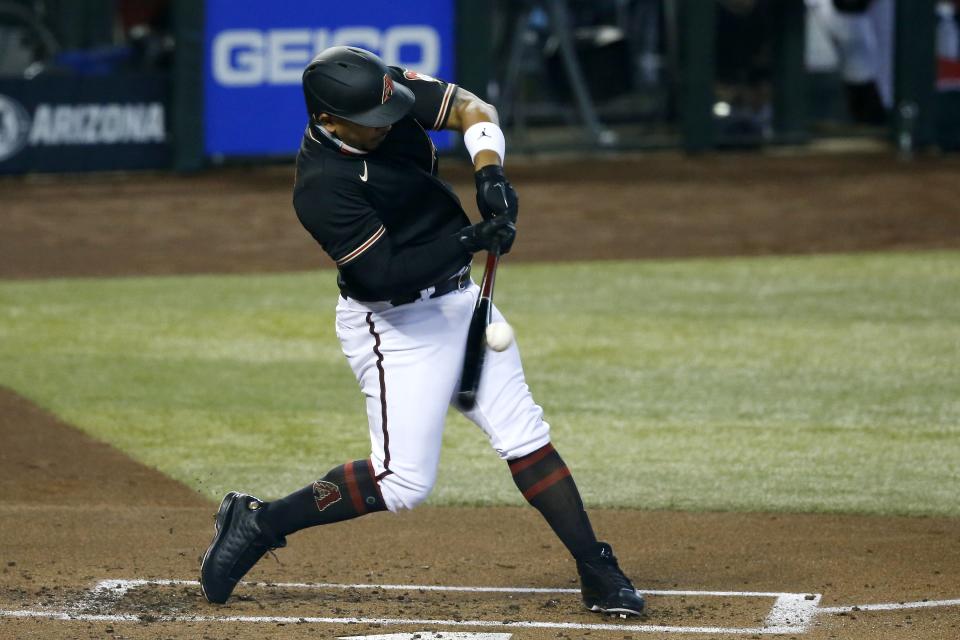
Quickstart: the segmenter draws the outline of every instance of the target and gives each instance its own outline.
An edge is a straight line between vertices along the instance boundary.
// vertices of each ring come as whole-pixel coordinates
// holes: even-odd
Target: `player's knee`
[[[524,416],[514,421],[511,429],[498,429],[492,441],[494,448],[501,459],[511,460],[525,456],[547,445],[551,441],[549,424],[542,419],[542,414],[538,414]]]
[[[418,506],[426,500],[430,493],[431,488],[419,488],[403,492],[399,495],[399,499],[391,510],[395,512],[403,510],[411,510]]]
[[[503,448],[497,448],[498,455],[504,460],[511,461],[528,455],[537,451],[550,444],[550,439],[549,432],[537,433],[534,437],[513,442]]]
[[[404,510],[411,510],[426,500],[433,488],[434,478],[416,474],[405,474],[401,472],[395,472],[383,477],[380,485],[386,507],[392,512],[396,512]]]

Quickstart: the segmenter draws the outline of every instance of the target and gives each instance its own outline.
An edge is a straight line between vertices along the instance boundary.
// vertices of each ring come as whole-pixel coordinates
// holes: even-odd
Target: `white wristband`
[[[498,125],[492,122],[479,122],[469,127],[464,133],[464,143],[471,158],[474,162],[477,154],[484,150],[491,150],[499,154],[501,166],[505,160],[505,139],[502,131]]]

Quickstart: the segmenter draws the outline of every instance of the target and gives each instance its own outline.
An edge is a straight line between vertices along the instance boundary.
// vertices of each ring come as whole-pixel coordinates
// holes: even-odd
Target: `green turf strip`
[[[960,515],[960,252],[933,253],[535,265],[502,264],[496,300],[516,329],[529,382],[553,429],[554,439],[591,506],[704,510],[810,511]],[[332,329],[336,294],[332,271],[299,274],[0,282],[0,381],[70,422],[214,498],[236,487],[271,498],[307,484],[332,466],[369,453],[363,402]],[[507,471],[477,428],[451,413],[433,504],[520,504]]]

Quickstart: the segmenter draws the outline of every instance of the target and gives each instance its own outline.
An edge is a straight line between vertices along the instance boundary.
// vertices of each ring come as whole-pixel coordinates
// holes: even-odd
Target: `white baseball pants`
[[[372,449],[371,460],[388,510],[411,509],[426,499],[435,483],[446,413],[456,395],[463,361],[465,340],[479,287],[472,282],[469,287],[435,298],[428,298],[396,307],[384,302],[362,302],[340,297],[336,312],[336,330],[343,350],[365,397]],[[524,377],[519,351],[515,342],[503,352],[487,351],[475,408],[463,414],[483,430],[501,458],[507,460],[522,457],[549,443],[549,425],[544,421],[542,409],[534,402]],[[494,307],[493,320],[504,321],[502,314]]]

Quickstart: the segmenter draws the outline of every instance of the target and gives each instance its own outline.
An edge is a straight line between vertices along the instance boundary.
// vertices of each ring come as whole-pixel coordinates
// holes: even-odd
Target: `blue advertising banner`
[[[67,172],[169,168],[171,160],[167,107],[170,83],[165,75],[137,74],[113,76],[42,75],[30,80],[12,78],[0,80],[0,173]]]
[[[423,0],[413,3],[382,0],[343,3],[284,0],[268,3],[258,0],[207,0],[205,36],[205,150],[211,157],[285,155],[296,153],[307,119],[300,83],[302,70],[317,53],[333,45],[353,45],[374,51],[387,63],[453,81],[454,59],[454,0]]]

